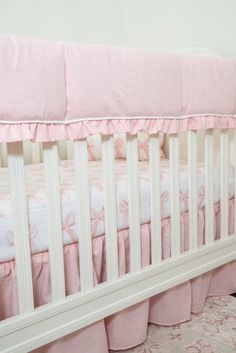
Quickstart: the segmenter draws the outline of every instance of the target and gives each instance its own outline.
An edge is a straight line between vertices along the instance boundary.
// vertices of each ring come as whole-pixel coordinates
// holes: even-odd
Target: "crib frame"
[[[102,136],[102,154],[104,178],[106,252],[107,260],[107,282],[93,287],[89,189],[88,180],[88,159],[86,139],[73,142],[75,161],[77,192],[77,207],[80,227],[79,233],[81,292],[65,297],[65,286],[59,186],[58,153],[57,143],[43,143],[43,149],[45,172],[45,184],[48,200],[49,249],[52,302],[35,309],[33,296],[30,245],[29,240],[27,206],[25,192],[24,165],[24,156],[22,142],[9,143],[7,147],[14,219],[15,253],[19,306],[19,315],[0,322],[0,347],[2,353],[25,353],[95,322],[161,292],[236,259],[236,234],[228,236],[228,190],[229,136],[230,130],[220,130],[221,206],[221,238],[214,241],[213,214],[214,209],[213,190],[213,130],[205,130],[205,188],[206,198],[205,215],[206,221],[205,244],[198,247],[197,190],[197,131],[188,131],[187,142],[189,174],[189,251],[181,254],[180,245],[179,150],[179,134],[169,135],[169,154],[171,173],[171,258],[162,261],[161,244],[160,161],[158,134],[151,135],[149,140],[150,156],[151,194],[151,265],[141,269],[138,161],[137,135],[127,137],[127,156],[129,191],[130,273],[119,278],[118,267],[114,165],[113,136]],[[37,162],[39,159],[39,152],[36,148],[33,155]],[[234,134],[234,150],[236,150],[236,139]],[[236,177],[234,183],[234,192],[236,195]],[[236,207],[235,209],[235,226],[236,230]],[[234,164],[236,176],[236,158]]]

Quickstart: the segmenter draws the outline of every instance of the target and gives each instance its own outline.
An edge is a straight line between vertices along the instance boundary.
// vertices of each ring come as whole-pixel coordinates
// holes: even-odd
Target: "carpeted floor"
[[[148,337],[145,343],[139,346],[122,352],[123,353],[236,353],[236,297],[230,296],[224,296],[222,297],[212,297],[207,300],[203,313],[196,315],[192,315],[192,320],[176,326],[168,327],[162,327],[154,325],[149,325],[148,332]],[[110,352],[115,353],[115,351]]]

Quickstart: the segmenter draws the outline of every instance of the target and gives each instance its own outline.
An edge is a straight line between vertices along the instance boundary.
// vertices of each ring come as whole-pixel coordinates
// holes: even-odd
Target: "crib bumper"
[[[42,142],[66,139],[75,140],[97,133],[105,135],[120,132],[135,134],[140,131],[145,131],[151,134],[161,131],[168,133],[176,133],[181,131],[214,128],[236,128],[236,61],[218,57],[168,54],[133,49],[71,43],[55,42],[4,35],[0,37],[0,74],[1,78],[0,95],[0,142],[20,141],[28,139]]]

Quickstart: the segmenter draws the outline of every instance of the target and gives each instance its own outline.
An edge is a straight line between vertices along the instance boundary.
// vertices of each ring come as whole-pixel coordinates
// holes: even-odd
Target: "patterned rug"
[[[119,352],[126,353],[236,353],[236,297],[228,296],[224,296],[220,297],[212,297],[207,300],[204,310],[201,314],[193,314],[191,321],[170,327],[157,326],[150,324],[148,328],[148,336],[146,341],[141,345],[131,349]],[[111,353],[115,353],[115,351],[111,351]]]

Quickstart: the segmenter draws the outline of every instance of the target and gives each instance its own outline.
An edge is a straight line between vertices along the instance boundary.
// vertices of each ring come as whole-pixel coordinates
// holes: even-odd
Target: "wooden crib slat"
[[[31,146],[31,142],[29,140],[25,140],[24,142],[23,140],[23,150],[24,160],[25,164],[32,164],[32,159]]]
[[[220,135],[220,164],[221,172],[220,170],[221,176],[221,198],[220,202],[221,208],[220,206],[221,212],[220,211],[221,222],[221,238],[225,238],[227,237],[229,233],[228,218],[229,213],[228,204],[228,178],[229,156],[229,131],[224,129],[225,130],[221,130]]]
[[[129,207],[129,230],[130,238],[129,236],[130,252],[130,268],[131,272],[138,272],[141,268],[141,250],[140,227],[140,216],[139,177],[138,154],[138,149],[137,136],[127,135],[127,156],[128,178]]]
[[[170,158],[171,186],[170,184],[171,194],[171,251],[171,256],[174,257],[180,255],[180,248],[181,250],[180,243],[180,188],[179,165],[179,139],[178,135],[170,135],[169,144]]]
[[[59,184],[59,177],[58,154],[57,143],[44,143],[43,146],[44,173],[45,177],[45,189],[47,197],[48,231],[49,252],[50,266],[51,292],[52,301],[56,302],[64,299],[65,295],[65,283],[64,266],[63,243],[62,227],[61,206],[61,202]]]
[[[151,135],[149,143],[149,161],[150,165],[151,187],[150,199],[151,203],[150,205],[151,209],[151,252],[152,264],[157,264],[161,262],[162,258],[162,245],[161,222],[161,179],[160,172],[161,168],[160,163],[160,142],[159,135],[157,134],[155,135]]]
[[[206,130],[205,137],[205,244],[213,243],[214,239],[214,210],[213,187],[213,131],[211,130]]]
[[[189,193],[189,246],[189,250],[193,249],[197,249],[198,245],[198,199],[197,176],[197,133],[194,131],[188,131],[188,169]]]
[[[92,249],[91,220],[90,209],[90,190],[89,183],[88,166],[88,162],[87,139],[82,140],[74,142],[74,150],[75,168],[76,176],[77,200],[78,220],[79,228],[78,226],[79,233],[80,271],[80,275],[81,291],[87,291],[93,288],[93,272]]]
[[[25,185],[23,147],[21,141],[16,143],[8,143],[7,147],[8,153],[8,160],[10,183],[11,189],[12,211],[14,219],[14,244],[16,267],[16,274],[19,303],[19,313],[22,314],[31,312],[34,308],[34,303],[32,281],[31,255],[29,235],[28,215],[26,194]]]
[[[1,167],[6,167],[7,165],[7,159],[8,161],[7,152],[7,143],[1,143],[0,146],[1,162],[0,160],[1,164],[0,162]]]
[[[31,147],[32,159],[32,163],[34,164],[41,163],[42,159],[41,161],[41,144],[39,143],[31,143]]]
[[[74,155],[73,144],[73,142],[69,140],[67,141],[66,142],[66,149],[67,159],[73,159]]]
[[[102,152],[103,170],[104,192],[105,227],[106,243],[106,259],[107,281],[115,281],[118,277],[118,261],[117,230],[116,207],[116,195],[115,172],[114,153],[113,140],[113,136],[102,136]]]
[[[233,159],[232,162],[234,165],[234,234],[236,234],[236,153],[234,153]],[[236,130],[235,128],[233,135],[233,145],[234,151],[236,151]]]

